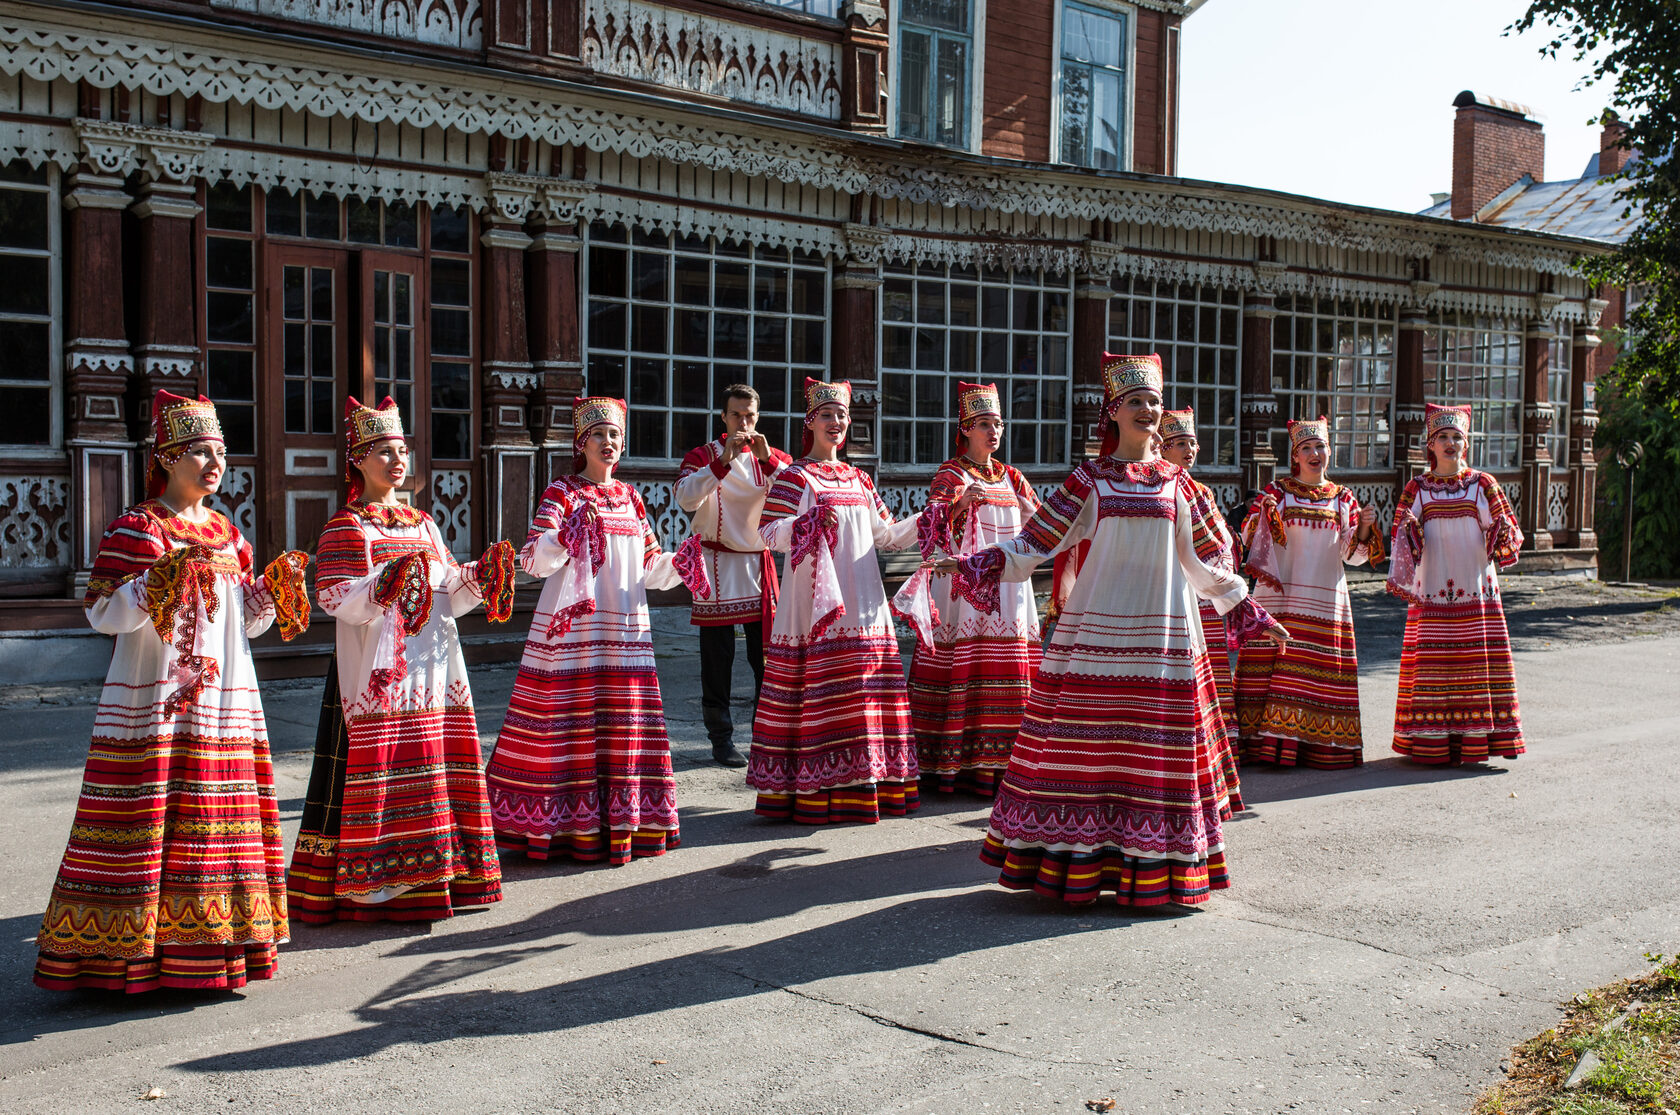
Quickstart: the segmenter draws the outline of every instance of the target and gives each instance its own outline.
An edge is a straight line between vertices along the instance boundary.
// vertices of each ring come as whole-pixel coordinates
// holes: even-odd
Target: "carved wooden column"
[[[1092,240],[1085,245],[1089,266],[1076,275],[1072,343],[1072,382],[1071,447],[1076,459],[1094,457],[1100,450],[1103,395],[1102,357],[1107,348],[1110,298],[1114,295],[1108,281],[1112,266],[1123,251],[1118,245]]]
[[[1242,322],[1242,382],[1240,402],[1239,447],[1245,492],[1260,489],[1273,480],[1277,464],[1271,441],[1272,431],[1277,422],[1277,401],[1271,390],[1273,343],[1273,322],[1278,313],[1275,297],[1270,292],[1245,291]]]
[[[1548,530],[1548,501],[1552,460],[1546,439],[1555,418],[1549,399],[1550,348],[1555,335],[1554,326],[1549,320],[1538,318],[1530,321],[1525,329],[1523,348],[1523,387],[1522,488],[1518,516],[1525,538],[1525,547],[1539,551],[1553,549],[1553,540]],[[1557,298],[1541,294],[1541,298]]]
[[[832,282],[833,330],[831,341],[831,378],[850,380],[852,387],[852,425],[846,452],[850,463],[874,475],[879,467],[879,446],[876,438],[880,396],[877,357],[878,326],[877,315],[881,253],[887,234],[881,229],[851,223],[844,228],[849,252],[847,258],[839,262]],[[796,413],[805,410],[802,396],[791,404]],[[800,391],[802,384],[794,383],[793,390]]]
[[[78,591],[85,586],[103,531],[135,498],[141,483],[134,473],[134,441],[129,432],[124,393],[134,366],[126,333],[123,296],[122,217],[132,200],[123,188],[127,174],[137,166],[137,144],[102,121],[79,120],[74,124],[82,145],[83,161],[70,175],[65,199],[65,365],[73,524],[73,549]]]
[[[1594,298],[1587,301],[1587,321],[1576,329],[1573,337],[1571,397],[1570,402],[1570,472],[1567,520],[1573,532],[1572,544],[1577,548],[1596,550],[1597,544],[1594,517],[1596,494],[1596,464],[1594,434],[1599,418],[1595,401],[1595,351],[1601,343],[1598,327],[1608,302]]]
[[[142,146],[142,178],[138,199],[131,209],[139,223],[137,334],[135,348],[139,374],[145,386],[145,409],[159,388],[190,396],[202,391],[202,363],[197,341],[198,292],[202,284],[194,258],[194,220],[201,209],[196,202],[196,187],[212,136],[150,128],[137,130]],[[140,414],[149,427],[150,413]]]
[[[1394,428],[1392,433],[1397,487],[1402,488],[1414,477],[1427,470],[1427,455],[1423,441],[1428,386],[1424,358],[1424,345],[1430,324],[1427,306],[1439,286],[1432,283],[1412,282],[1410,300],[1401,308],[1394,375]]]
[[[853,131],[885,134],[888,129],[887,70],[889,47],[886,10],[875,0],[846,0],[839,8],[839,17],[844,25],[841,50],[842,66],[842,123]]]
[[[530,228],[534,234],[526,259],[530,314],[530,348],[537,385],[531,418],[534,437],[541,450],[534,486],[539,492],[557,477],[571,473],[572,401],[586,390],[580,341],[579,238],[577,208],[593,187],[577,181],[561,179],[543,183],[538,213]]]
[[[506,538],[521,546],[527,533],[536,498],[536,449],[530,437],[529,400],[537,378],[529,355],[526,304],[525,254],[534,241],[522,230],[537,198],[537,187],[531,180],[509,175],[487,175],[491,206],[484,219],[481,309],[483,359],[481,393],[483,409],[482,467],[484,482],[484,537],[487,542]]]

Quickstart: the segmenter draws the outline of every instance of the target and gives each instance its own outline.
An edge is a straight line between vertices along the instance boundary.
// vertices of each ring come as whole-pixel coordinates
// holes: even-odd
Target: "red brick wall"
[[[1007,3],[992,3],[987,5],[981,152],[988,156],[1044,162],[1050,158],[1051,104],[1055,58],[1052,32],[1055,0],[1011,0]]]
[[[1538,180],[1543,180],[1544,134],[1539,122],[1479,105],[1468,105],[1457,110],[1454,129],[1452,197],[1451,216],[1455,219],[1467,219],[1526,173]]]
[[[1161,12],[1139,8],[1136,13],[1135,55],[1132,169],[1138,173],[1166,174],[1167,97],[1165,56],[1166,42],[1166,19]]]

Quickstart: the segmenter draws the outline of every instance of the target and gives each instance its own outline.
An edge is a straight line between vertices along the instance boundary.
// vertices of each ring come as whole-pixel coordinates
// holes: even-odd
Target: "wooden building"
[[[805,375],[847,376],[856,386],[852,460],[875,470],[894,510],[914,510],[948,447],[956,379],[997,380],[1010,404],[1007,457],[1043,488],[1056,484],[1091,445],[1100,397],[1098,355],[1105,349],[1162,353],[1173,405],[1194,405],[1203,429],[1204,473],[1228,503],[1272,476],[1289,416],[1331,414],[1334,474],[1385,515],[1420,463],[1423,404],[1440,396],[1475,406],[1474,462],[1498,474],[1520,511],[1537,564],[1592,564],[1592,379],[1602,301],[1570,269],[1605,241],[1477,221],[1389,212],[1175,177],[1179,27],[1201,4],[1154,0],[144,0],[132,3],[5,1],[0,14],[0,537],[0,628],[67,631],[103,526],[139,495],[150,397],[158,387],[209,394],[221,411],[232,457],[221,504],[263,555],[312,542],[340,496],[338,422],[344,395],[396,395],[416,440],[413,493],[463,557],[499,537],[523,539],[537,493],[569,463],[570,400],[583,392],[626,396],[631,408],[627,467],[669,544],[687,529],[670,489],[682,453],[713,435],[721,387],[740,380],[758,387],[772,441],[796,445]],[[1524,145],[1477,139],[1463,141],[1480,162],[1520,157]],[[1460,110],[1500,120],[1521,113],[1485,99]],[[1502,172],[1479,166],[1466,191]]]

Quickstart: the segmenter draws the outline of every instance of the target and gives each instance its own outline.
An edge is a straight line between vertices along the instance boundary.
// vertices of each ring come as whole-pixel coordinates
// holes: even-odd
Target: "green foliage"
[[[1613,371],[1608,385],[1600,378],[1601,421],[1594,441],[1599,461],[1598,503],[1595,519],[1600,549],[1600,576],[1610,579],[1621,575],[1629,475],[1615,458],[1621,448],[1637,440],[1645,454],[1633,475],[1633,558],[1630,574],[1636,578],[1673,578],[1680,575],[1680,411],[1673,396],[1663,397],[1654,384],[1627,384]]]
[[[1607,108],[1628,128],[1623,145],[1640,150],[1641,158],[1626,169],[1628,207],[1640,210],[1640,221],[1616,253],[1584,261],[1580,270],[1593,282],[1637,294],[1637,304],[1627,321],[1616,366],[1597,383],[1604,418],[1597,441],[1605,466],[1599,491],[1604,502],[1597,520],[1603,546],[1614,554],[1601,554],[1601,569],[1619,572],[1623,510],[1626,506],[1626,479],[1614,462],[1615,452],[1632,439],[1643,443],[1647,452],[1634,483],[1633,573],[1637,576],[1671,576],[1680,565],[1680,523],[1672,501],[1680,488],[1680,245],[1680,51],[1680,0],[1536,0],[1508,31],[1529,32],[1539,25],[1553,37],[1539,50],[1552,58],[1566,52],[1588,68],[1581,85],[1607,87]]]
[[[1616,1101],[1597,1096],[1573,1094],[1560,1097],[1549,1109],[1549,1115],[1626,1115],[1628,1109]]]

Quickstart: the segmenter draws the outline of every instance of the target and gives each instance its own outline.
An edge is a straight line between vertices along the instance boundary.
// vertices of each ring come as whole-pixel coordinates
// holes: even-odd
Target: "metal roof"
[[[1621,243],[1639,223],[1639,213],[1621,196],[1629,183],[1614,177],[1586,177],[1578,179],[1540,183],[1519,181],[1479,212],[1472,223],[1578,237],[1610,243]],[[1421,211],[1424,216],[1451,218],[1451,198]]]

